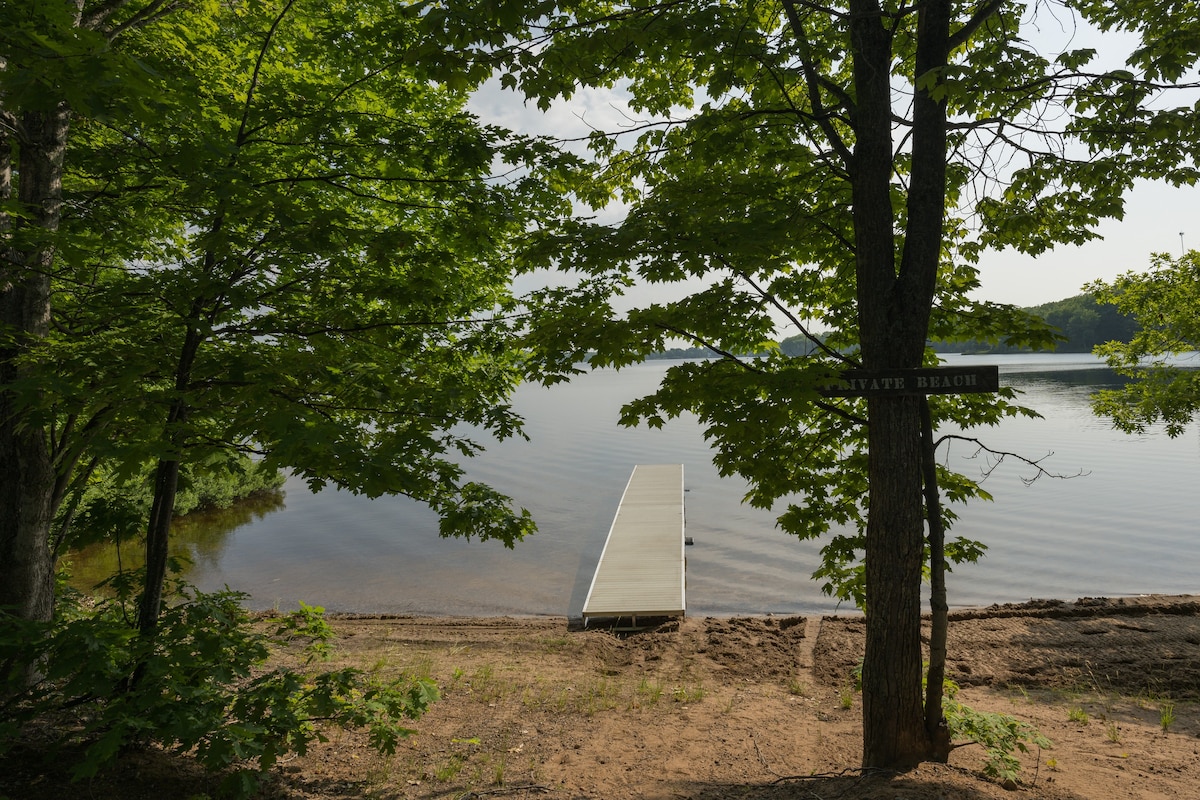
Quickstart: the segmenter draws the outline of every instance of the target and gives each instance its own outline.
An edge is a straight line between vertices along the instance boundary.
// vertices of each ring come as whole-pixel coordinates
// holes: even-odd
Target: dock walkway
[[[619,505],[583,607],[584,624],[591,618],[631,618],[636,626],[638,617],[682,617],[685,613],[684,501],[683,464],[668,465],[639,465],[634,468]]]

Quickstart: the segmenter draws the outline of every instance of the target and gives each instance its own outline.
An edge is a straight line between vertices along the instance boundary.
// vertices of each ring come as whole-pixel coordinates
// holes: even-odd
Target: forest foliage
[[[263,672],[271,651],[288,640],[255,632],[236,593],[201,594],[172,580],[171,523],[204,481],[273,483],[285,468],[315,488],[331,485],[371,496],[403,493],[438,511],[442,534],[514,543],[535,529],[529,513],[491,487],[466,479],[463,464],[489,440],[522,435],[508,397],[525,373],[512,282],[515,244],[529,229],[570,209],[549,178],[564,155],[550,144],[482,122],[467,110],[468,98],[492,67],[446,48],[420,7],[373,0],[215,2],[3,0],[0,11],[0,353],[0,607],[0,749],[24,723],[71,711],[46,749],[84,747],[83,777],[129,748],[157,741],[228,773],[235,793],[245,795],[277,758],[324,734],[318,723],[368,726],[381,749],[388,750],[435,696],[431,686],[401,674],[380,679],[341,671]],[[55,572],[69,546],[97,538],[144,544],[142,569],[121,568],[98,606],[76,605]],[[301,609],[308,625],[321,623],[318,609]]]
[[[1092,399],[1095,412],[1109,418],[1117,428],[1129,433],[1143,433],[1152,425],[1162,424],[1171,437],[1182,434],[1200,411],[1200,371],[1197,356],[1200,351],[1200,251],[1190,250],[1176,259],[1164,254],[1154,254],[1147,272],[1128,272],[1109,282],[1098,281],[1090,287],[1103,302],[1136,320],[1140,324],[1131,336],[1113,338],[1098,345],[1095,350],[1118,373],[1130,379],[1122,388],[1101,391]]]
[[[1130,313],[1113,304],[1104,302],[1093,292],[1086,292],[1072,297],[1020,309],[1033,317],[1043,320],[1056,336],[1047,345],[1056,352],[1069,353],[1092,352],[1097,346],[1110,341],[1129,341],[1139,329],[1137,319]],[[1031,352],[1029,345],[1020,345],[967,339],[928,342],[930,350],[937,353],[960,353],[974,355]],[[779,340],[778,349],[787,357],[811,356],[830,335],[826,332],[818,332],[812,337],[798,334]],[[713,357],[713,350],[703,347],[676,347],[646,356],[651,359],[680,359]],[[766,355],[767,350],[738,354],[752,357]]]
[[[1111,341],[1127,341],[1138,331],[1138,322],[1132,315],[1113,305],[1101,302],[1094,292],[1086,292],[1072,297],[1022,309],[1028,313],[1045,321],[1058,335],[1051,348],[1056,352],[1069,353],[1091,353],[1098,345]],[[931,350],[942,353],[990,354],[1028,352],[1030,348],[1002,343],[973,340],[937,341],[930,343]]]

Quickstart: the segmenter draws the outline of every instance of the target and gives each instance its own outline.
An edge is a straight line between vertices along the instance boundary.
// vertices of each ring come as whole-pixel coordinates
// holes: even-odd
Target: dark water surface
[[[741,505],[745,483],[717,477],[697,423],[687,418],[670,422],[664,430],[622,429],[616,424],[620,404],[653,390],[668,363],[654,362],[616,372],[603,370],[553,388],[523,387],[515,399],[532,441],[498,443],[470,465],[470,476],[503,490],[533,513],[541,531],[511,551],[498,544],[439,539],[435,517],[421,506],[403,498],[368,499],[329,489],[314,496],[300,481],[289,481],[282,508],[242,517],[195,535],[189,580],[207,590],[226,585],[250,593],[253,608],[294,607],[299,600],[338,611],[467,615],[577,615],[629,472],[638,463],[684,463],[688,533],[697,543],[687,549],[689,614],[718,614],[833,612],[836,606],[809,577],[818,564],[818,543],[801,542],[775,529],[773,514]],[[979,564],[959,567],[948,580],[953,605],[980,605],[1031,598],[1200,592],[1200,540],[1193,520],[1200,511],[1200,441],[1194,428],[1174,441],[1160,433],[1130,438],[1091,415],[1087,400],[1096,387],[1117,384],[1117,378],[1089,355],[954,357],[949,363],[999,363],[1002,384],[1018,387],[1045,419],[1009,421],[978,433],[991,447],[1037,458],[1053,453],[1043,464],[1058,474],[1083,476],[1066,480],[1043,478],[1026,487],[1021,479],[1035,471],[1011,460],[997,468],[984,485],[996,500],[963,508],[953,532],[986,542],[990,551]],[[974,447],[960,442],[940,455],[950,467],[973,476],[990,464]]]

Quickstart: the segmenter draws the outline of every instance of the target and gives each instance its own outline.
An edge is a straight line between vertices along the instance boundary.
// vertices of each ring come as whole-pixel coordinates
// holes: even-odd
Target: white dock
[[[684,501],[683,464],[669,465],[639,465],[634,468],[613,521],[582,611],[585,624],[589,618],[631,618],[636,626],[636,617],[682,617],[685,613]]]

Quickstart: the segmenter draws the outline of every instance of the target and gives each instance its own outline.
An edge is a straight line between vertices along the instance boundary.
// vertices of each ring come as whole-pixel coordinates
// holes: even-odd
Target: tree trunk
[[[925,705],[925,724],[932,746],[931,759],[943,763],[947,762],[951,749],[950,733],[943,714],[943,689],[947,651],[948,621],[948,606],[946,585],[945,528],[941,508],[934,447],[932,418],[927,397],[921,397],[923,482],[924,486],[928,536],[931,594],[930,598],[931,624]]]
[[[923,717],[921,627],[921,578],[924,552],[920,478],[919,397],[873,399],[869,401],[869,515],[865,547],[866,591],[866,654],[863,671],[863,767],[906,770],[926,759],[930,748]]]
[[[892,139],[892,33],[877,0],[851,0],[850,27],[856,101],[852,118],[855,140],[851,169],[858,306],[863,364],[869,371],[919,367],[923,357],[944,233],[946,130],[944,106],[922,89],[913,100],[912,161],[903,252],[897,265],[891,187],[894,166]],[[863,675],[863,767],[904,770],[932,757],[935,747],[925,723],[920,632],[922,606],[920,592],[924,546],[922,491],[921,399],[916,397],[873,398],[868,401],[869,511],[865,545],[866,641]],[[920,13],[914,81],[945,62],[948,46],[949,0],[930,0]]]
[[[204,338],[200,323],[204,316],[204,298],[195,298],[189,315],[184,322],[187,327],[175,367],[174,382],[175,398],[169,406],[161,438],[167,453],[159,458],[155,472],[151,513],[147,526],[146,547],[146,572],[139,612],[139,632],[143,635],[152,635],[156,629],[162,603],[168,560],[170,528],[173,517],[181,464],[187,444],[185,426],[191,413],[187,395],[192,389],[192,373]],[[205,272],[210,275],[216,260],[211,252],[205,255]],[[221,222],[219,217],[213,232],[220,229]]]
[[[907,770],[922,761],[928,749],[922,712],[920,628],[920,577],[923,558],[920,489],[919,415],[916,398],[873,398],[868,401],[869,439],[869,515],[865,542],[866,644],[862,678],[863,698],[863,767]],[[860,332],[864,365],[868,370],[908,366],[913,356],[905,350],[893,304],[899,287],[895,260],[894,217],[891,202],[892,152],[890,76],[892,39],[874,0],[856,0],[851,3],[851,33],[857,103],[854,114],[855,145],[852,166],[853,215]]]
[[[55,501],[55,471],[52,454],[39,413],[29,408],[37,399],[24,360],[39,347],[49,333],[51,315],[50,280],[56,251],[46,239],[58,230],[62,203],[62,174],[70,114],[64,103],[52,111],[25,113],[20,119],[16,153],[16,180],[12,176],[11,152],[0,191],[11,197],[14,181],[23,219],[3,218],[4,232],[13,244],[7,248],[0,269],[0,324],[7,333],[0,342],[0,606],[10,607],[18,616],[33,620],[50,620],[53,608],[55,563],[49,544]],[[36,229],[35,244],[22,240],[26,228]]]
[[[159,460],[155,471],[152,506],[147,531],[145,552],[146,556],[146,570],[142,596],[139,608],[138,630],[141,635],[148,636],[154,634],[161,609],[168,561],[170,528],[178,485],[180,463],[179,459]]]

